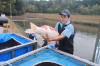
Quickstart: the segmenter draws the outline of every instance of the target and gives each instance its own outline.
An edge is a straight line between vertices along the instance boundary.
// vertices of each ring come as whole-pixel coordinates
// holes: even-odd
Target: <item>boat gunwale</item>
[[[15,50],[26,46],[33,45],[37,43],[37,41],[34,41],[28,38],[21,35],[19,35],[15,33],[11,33],[11,34],[15,34],[26,39],[30,41],[29,43],[23,44],[16,46],[4,49],[0,50],[0,54],[5,53],[10,51],[14,51]],[[13,38],[13,39],[19,43],[20,43],[20,42]]]
[[[59,53],[72,58],[84,63],[87,64],[94,66],[100,66],[100,65],[94,63],[90,61],[79,57],[74,55],[72,55],[68,53],[66,53],[62,51],[58,50],[54,48],[49,47],[49,45],[43,47],[30,52],[22,55],[18,57],[11,59],[3,63],[5,64],[10,63],[10,64],[17,61],[29,56],[39,52],[40,51],[46,49],[50,49],[55,51]]]

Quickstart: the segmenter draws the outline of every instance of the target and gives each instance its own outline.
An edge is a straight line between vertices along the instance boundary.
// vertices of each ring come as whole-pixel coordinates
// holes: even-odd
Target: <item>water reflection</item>
[[[75,36],[74,41],[75,51],[74,49],[75,53],[74,54],[80,57],[90,60],[92,60],[93,56],[94,51],[93,53],[94,50],[96,38],[96,34],[94,35],[84,32],[77,32]]]
[[[74,25],[76,32],[80,32],[79,31],[84,33],[85,32],[87,34],[96,35],[98,31],[98,25],[97,27],[86,25],[74,24]]]

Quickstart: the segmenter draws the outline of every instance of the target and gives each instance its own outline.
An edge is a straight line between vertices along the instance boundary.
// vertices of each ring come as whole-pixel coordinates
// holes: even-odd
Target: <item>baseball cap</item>
[[[67,9],[63,10],[58,14],[61,15],[70,16],[70,11]]]

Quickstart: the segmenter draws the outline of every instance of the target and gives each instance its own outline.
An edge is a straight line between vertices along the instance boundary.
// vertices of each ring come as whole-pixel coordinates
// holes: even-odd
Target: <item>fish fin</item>
[[[30,26],[32,31],[34,34],[37,28],[37,26],[33,23],[31,21]]]
[[[27,29],[23,32],[27,33],[32,34],[32,33],[31,29]]]

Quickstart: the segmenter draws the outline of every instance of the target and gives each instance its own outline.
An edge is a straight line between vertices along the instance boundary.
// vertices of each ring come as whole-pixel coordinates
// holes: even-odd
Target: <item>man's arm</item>
[[[47,34],[45,34],[47,35],[43,38],[49,41],[58,41],[66,37],[66,36],[62,34],[54,38],[49,38]]]

